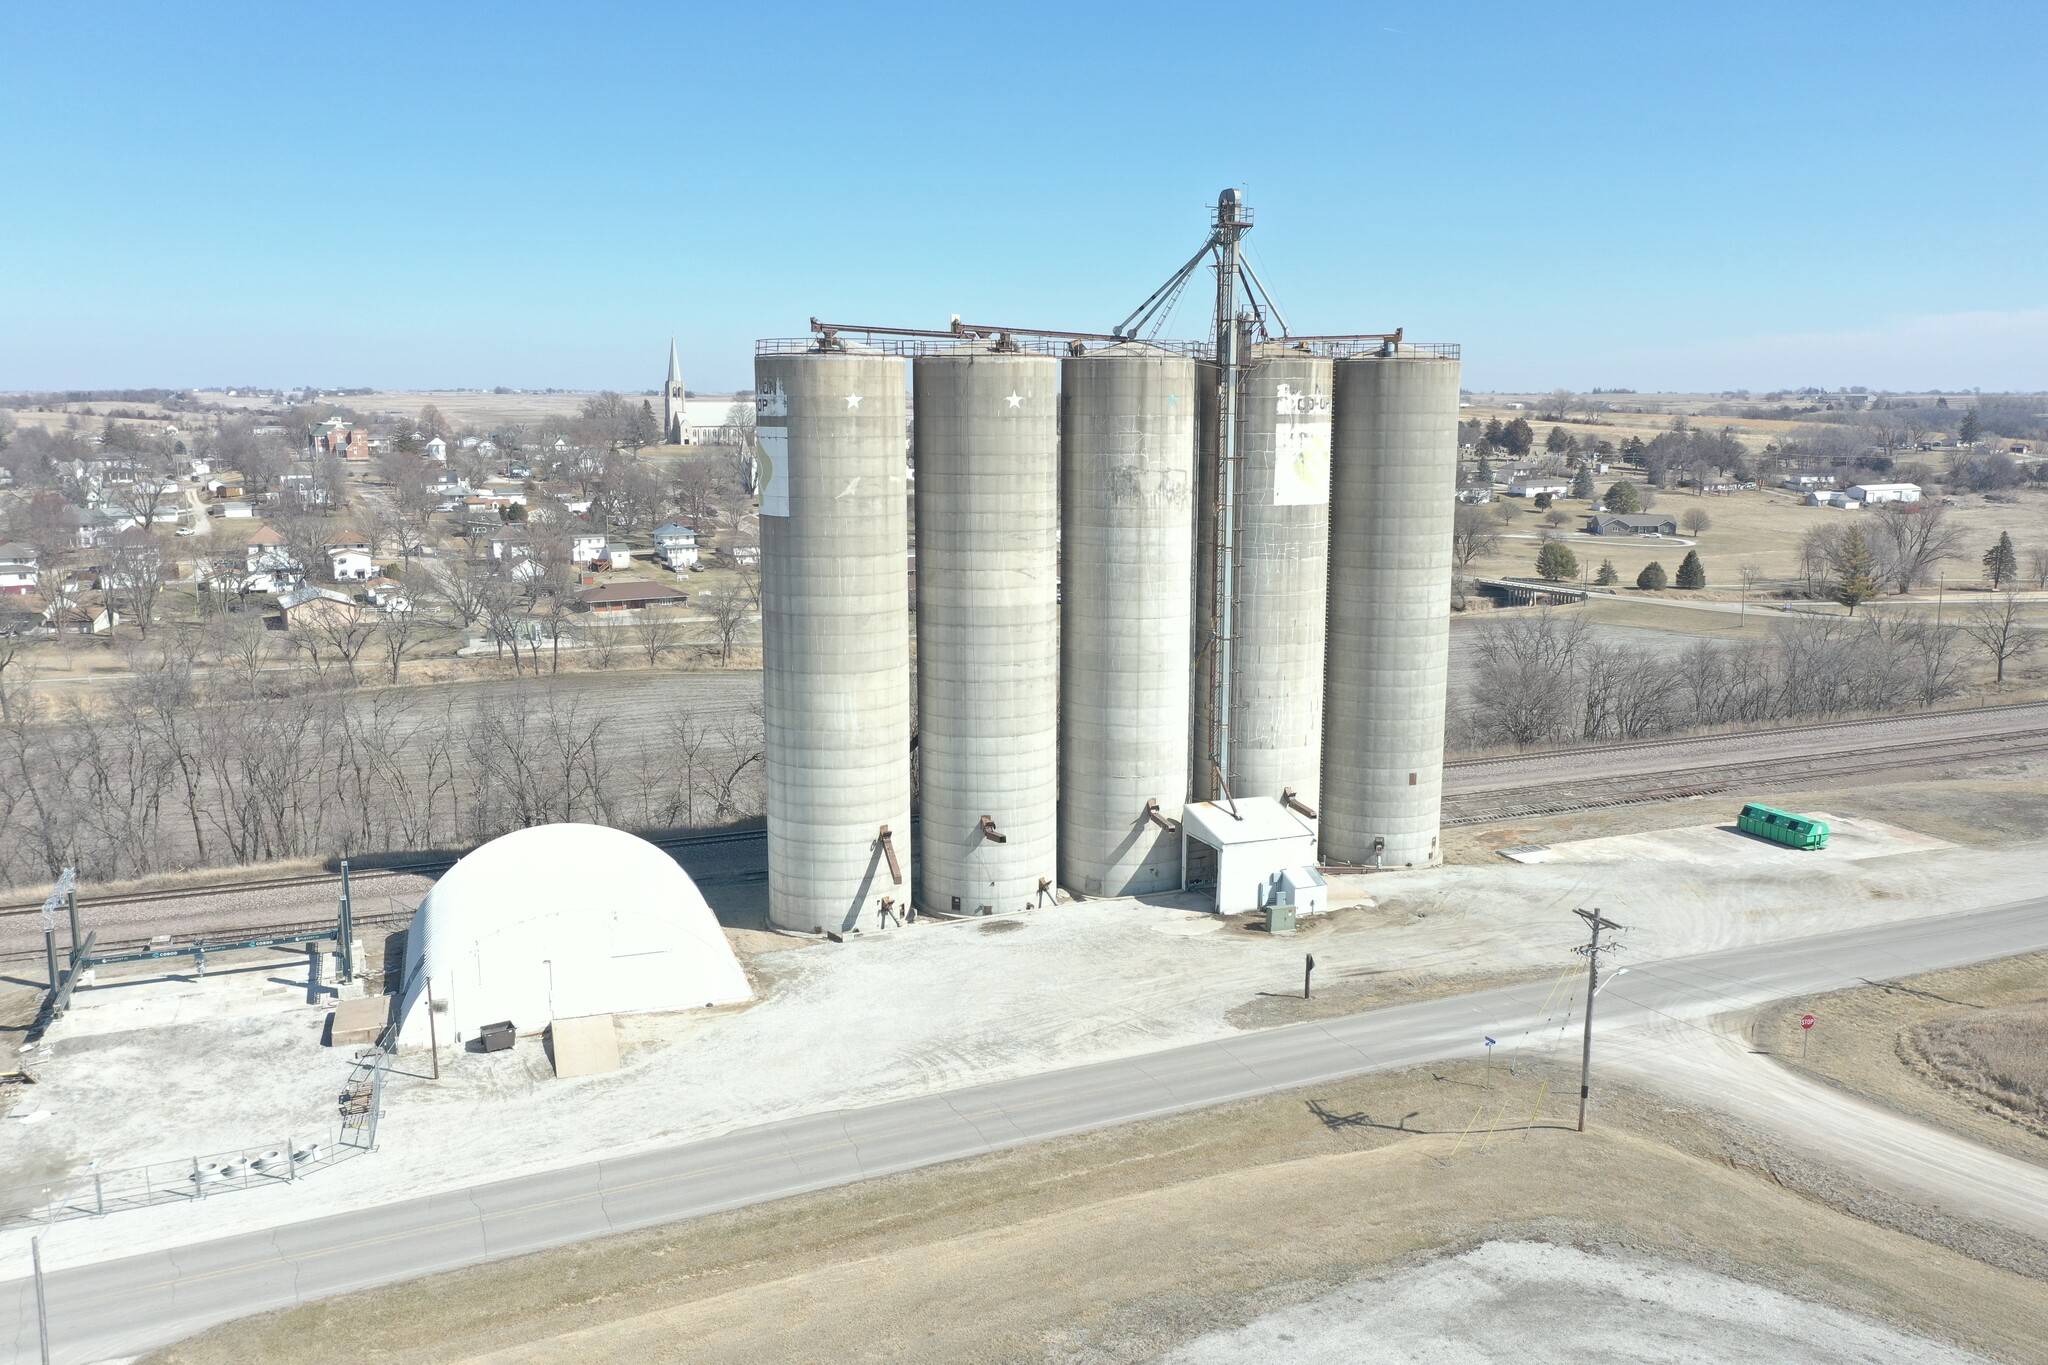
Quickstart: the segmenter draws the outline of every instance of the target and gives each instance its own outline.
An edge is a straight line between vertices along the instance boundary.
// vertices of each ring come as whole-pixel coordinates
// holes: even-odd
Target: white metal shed
[[[1191,846],[1199,845],[1213,854],[1215,909],[1222,914],[1262,909],[1272,895],[1278,875],[1291,869],[1316,866],[1316,833],[1313,824],[1275,798],[1257,797],[1229,801],[1189,803],[1183,810],[1183,884],[1188,885]],[[1193,867],[1198,883],[1206,880],[1208,858],[1197,851]]]

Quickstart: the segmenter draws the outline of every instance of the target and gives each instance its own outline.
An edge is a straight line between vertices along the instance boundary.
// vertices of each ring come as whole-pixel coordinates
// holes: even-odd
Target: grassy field
[[[2048,1091],[2048,1066],[2041,1042],[2048,1033],[2048,954],[2036,954],[1784,1002],[1755,1017],[1750,1030],[1757,1046],[1774,1050],[1783,1062],[1833,1085],[1990,1146],[2037,1161],[2048,1161],[2048,1117],[2041,1108]],[[1819,1021],[1801,1046],[1799,1018],[1810,1011]]]
[[[1653,510],[1680,519],[1690,510],[1701,509],[1712,518],[1712,527],[1696,538],[1686,533],[1663,538],[1593,536],[1583,532],[1590,504],[1561,498],[1556,505],[1574,518],[1560,533],[1584,567],[1596,571],[1603,559],[1611,558],[1631,593],[1637,572],[1654,559],[1673,575],[1686,550],[1695,544],[1707,572],[1710,598],[1733,600],[1739,596],[1741,567],[1753,564],[1763,581],[1784,586],[1798,580],[1800,540],[1812,526],[1854,521],[1873,514],[1802,505],[1799,496],[1783,490],[1762,489],[1727,495],[1699,496],[1683,492],[1659,493]],[[1974,495],[1960,495],[1947,515],[1961,528],[1962,557],[1943,566],[1952,591],[1968,593],[1979,587],[1981,555],[2004,533],[2011,533],[2024,571],[2028,549],[2048,546],[2048,491],[2030,489],[2019,492],[2014,503],[1993,503]],[[1518,507],[1518,514],[1503,524],[1499,552],[1474,560],[1473,575],[1532,575],[1541,536],[1550,530],[1524,499],[1481,506],[1485,513],[1500,505]],[[1700,595],[1667,590],[1666,596],[1691,599]],[[1932,597],[1934,584],[1921,591]]]

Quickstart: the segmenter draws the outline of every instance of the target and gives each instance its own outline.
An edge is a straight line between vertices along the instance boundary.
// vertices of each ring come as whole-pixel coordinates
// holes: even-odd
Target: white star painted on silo
[[[858,408],[862,400],[862,396],[857,394],[850,394],[845,397],[846,406],[848,410],[853,410]]]
[[[1014,392],[1006,397],[1006,401],[1010,409],[1020,409],[1023,400],[1021,395]]]

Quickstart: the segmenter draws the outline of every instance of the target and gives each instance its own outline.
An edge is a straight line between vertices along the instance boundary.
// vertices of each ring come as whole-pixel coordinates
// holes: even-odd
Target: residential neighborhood
[[[351,667],[357,652],[389,656],[392,668],[439,654],[522,670],[544,666],[520,647],[545,637],[550,670],[617,659],[609,644],[592,654],[574,622],[603,614],[606,641],[661,616],[647,660],[731,659],[731,625],[696,616],[684,578],[734,582],[750,602],[758,556],[749,396],[688,403],[688,440],[662,445],[650,401],[603,394],[583,401],[576,416],[531,427],[457,424],[432,407],[357,413],[339,404],[283,396],[255,412],[185,400],[161,417],[67,402],[55,421],[3,420],[13,485],[0,492],[0,600],[22,602],[12,627],[61,645],[68,638],[143,639],[165,627],[204,628],[214,620],[258,619],[275,639],[270,654],[322,672],[338,635]]]

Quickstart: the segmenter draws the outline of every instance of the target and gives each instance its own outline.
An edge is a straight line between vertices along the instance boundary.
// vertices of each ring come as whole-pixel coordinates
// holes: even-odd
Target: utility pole
[[[1573,911],[1588,923],[1591,937],[1587,944],[1576,947],[1572,951],[1586,955],[1589,971],[1585,1012],[1578,1131],[1584,1133],[1590,1086],[1590,1071],[1593,1031],[1594,1003],[1598,988],[1598,966],[1600,953],[1613,951],[1617,944],[1601,942],[1602,931],[1620,931],[1623,927],[1605,918],[1597,908],[1590,911],[1580,908]]]
[[[31,1238],[32,1261],[41,1365],[49,1365],[51,1360],[46,1298],[40,1249],[40,1234]]]
[[[337,926],[337,957],[340,969],[337,987],[345,986],[354,980],[354,969],[352,940],[353,926],[350,880],[348,860],[342,859],[340,865],[340,895]]]
[[[432,1059],[432,1079],[436,1081],[440,1079],[438,1048],[438,1035],[432,981],[430,976],[425,979],[427,1012],[430,1034],[430,1051]]]

